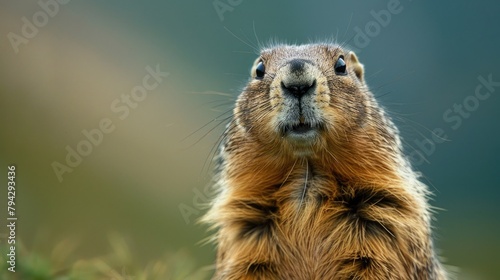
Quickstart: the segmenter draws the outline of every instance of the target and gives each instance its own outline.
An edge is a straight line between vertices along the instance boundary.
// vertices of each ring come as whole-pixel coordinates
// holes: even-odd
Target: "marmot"
[[[363,66],[353,52],[335,44],[308,44],[304,45],[279,45],[264,49],[253,65],[250,80],[237,100],[233,117],[226,129],[216,160],[215,182],[218,192],[208,212],[203,218],[216,232],[213,238],[217,245],[217,258],[214,279],[446,279],[447,275],[434,252],[430,226],[431,214],[427,200],[428,190],[403,154],[398,130],[389,117],[377,102],[365,83]]]

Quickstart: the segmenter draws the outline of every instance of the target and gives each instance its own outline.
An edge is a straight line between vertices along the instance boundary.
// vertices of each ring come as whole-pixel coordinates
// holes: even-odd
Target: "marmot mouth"
[[[305,133],[306,133],[311,130],[315,129],[314,128],[311,124],[307,123],[301,123],[297,125],[293,125],[290,129],[291,132],[300,134]]]
[[[281,132],[282,130],[283,135],[293,134],[297,134],[302,135],[312,131],[316,131],[320,129],[321,129],[321,125],[304,122],[300,122],[302,123],[286,125],[283,126]]]

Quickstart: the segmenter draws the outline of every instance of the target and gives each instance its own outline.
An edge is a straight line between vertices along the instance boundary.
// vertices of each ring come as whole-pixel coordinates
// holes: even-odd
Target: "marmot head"
[[[364,81],[363,68],[354,53],[336,45],[322,44],[311,44],[298,46],[282,45],[263,50],[251,69],[251,79],[239,98],[235,111],[236,124],[246,132],[247,136],[272,150],[276,150],[276,145],[280,146],[280,151],[286,149],[296,156],[311,156],[333,141],[345,141],[346,132],[363,125],[369,104],[368,91]]]

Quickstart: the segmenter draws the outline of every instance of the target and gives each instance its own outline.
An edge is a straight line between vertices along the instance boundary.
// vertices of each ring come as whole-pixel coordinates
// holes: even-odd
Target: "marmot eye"
[[[259,62],[257,66],[255,72],[256,70],[256,78],[258,79],[262,79],[264,77],[265,73],[265,67],[262,61],[260,62]]]
[[[341,55],[338,59],[334,66],[335,74],[340,75],[345,75],[347,74],[346,69],[346,64],[344,60],[344,56]]]

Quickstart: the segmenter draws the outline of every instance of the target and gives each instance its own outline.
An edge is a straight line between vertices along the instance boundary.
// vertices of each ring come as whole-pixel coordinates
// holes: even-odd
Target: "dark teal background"
[[[127,237],[137,258],[145,263],[168,251],[187,250],[201,267],[212,263],[214,254],[212,247],[197,244],[207,235],[202,227],[193,222],[203,211],[193,204],[196,190],[203,190],[209,179],[204,163],[222,130],[222,124],[203,137],[215,123],[183,139],[232,106],[232,102],[247,81],[250,67],[256,56],[253,47],[273,41],[298,44],[335,39],[354,48],[365,67],[367,81],[381,103],[392,115],[401,131],[408,154],[422,153],[426,158],[416,157],[415,165],[434,194],[432,204],[436,207],[434,224],[436,243],[447,263],[462,270],[459,279],[500,279],[500,200],[499,125],[500,86],[494,87],[489,97],[474,104],[474,94],[482,76],[500,82],[500,3],[493,1],[289,1],[116,1],[72,1],[61,6],[57,14],[16,54],[7,36],[8,32],[21,33],[22,17],[30,17],[41,8],[35,1],[5,1],[0,4],[0,136],[0,177],[4,181],[8,163],[18,166],[18,213],[21,223],[17,236],[24,240],[28,248],[49,252],[54,243],[68,236],[78,236],[83,244],[75,254],[83,259],[105,252],[107,232],[117,232]],[[53,161],[64,162],[67,144],[74,147],[83,138],[81,130],[96,128],[101,118],[112,118],[116,127],[72,173],[65,174],[62,183],[57,180],[51,165]],[[139,84],[146,73],[144,67],[158,65],[170,75],[122,122],[109,108],[111,102]],[[359,44],[358,31],[377,21],[372,15],[398,3],[399,13],[392,14],[385,27],[378,23],[366,44]],[[458,126],[457,113],[451,113],[452,120],[443,118],[446,112],[465,101],[469,109]],[[193,206],[198,212],[186,223],[179,210],[180,205]],[[446,141],[432,140],[432,131],[439,127],[446,135]],[[230,9],[219,15],[213,3],[226,3]],[[0,209],[0,218],[4,221],[6,212]]]

